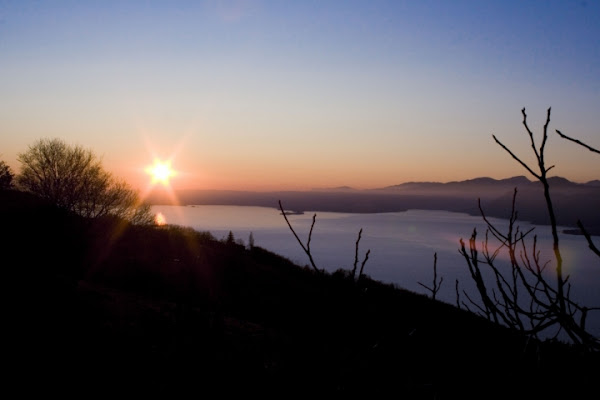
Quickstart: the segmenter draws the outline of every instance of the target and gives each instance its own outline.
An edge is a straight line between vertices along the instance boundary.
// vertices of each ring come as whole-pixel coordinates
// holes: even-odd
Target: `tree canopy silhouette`
[[[103,169],[101,162],[92,151],[77,145],[72,146],[59,139],[42,139],[29,146],[27,151],[18,155],[18,160],[22,165],[21,171],[17,178],[17,182],[20,187],[41,197],[60,207],[85,217],[96,218],[109,215],[126,219],[136,224],[150,224],[153,220],[149,205],[142,203],[138,194],[125,182],[117,179]]]
[[[0,190],[6,190],[11,188],[12,187],[12,183],[14,176],[10,168],[5,162],[0,160]]]

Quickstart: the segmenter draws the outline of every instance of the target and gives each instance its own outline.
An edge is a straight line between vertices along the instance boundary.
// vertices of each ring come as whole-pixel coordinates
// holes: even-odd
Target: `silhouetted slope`
[[[366,278],[357,285],[342,272],[321,275],[261,248],[249,249],[215,240],[210,234],[174,227],[138,227],[110,219],[92,221],[74,217],[21,192],[0,193],[4,282],[8,318],[4,320],[4,360],[9,372],[5,380],[22,394],[149,395],[168,397],[215,395],[272,395],[277,397],[327,395],[393,396],[403,398],[507,398],[519,394],[536,398],[559,394],[571,399],[593,388],[600,366],[597,355],[585,356],[556,342],[534,345],[518,335],[450,305]]]

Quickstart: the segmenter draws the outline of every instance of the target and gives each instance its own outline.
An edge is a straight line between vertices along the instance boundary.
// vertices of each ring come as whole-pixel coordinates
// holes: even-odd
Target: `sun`
[[[153,184],[160,183],[165,186],[168,186],[170,182],[170,178],[174,176],[175,174],[174,170],[171,167],[170,161],[162,161],[156,158],[153,165],[146,168],[146,172],[151,176]]]

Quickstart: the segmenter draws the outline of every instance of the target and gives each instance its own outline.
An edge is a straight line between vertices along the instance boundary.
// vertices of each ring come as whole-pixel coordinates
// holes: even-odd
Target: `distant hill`
[[[549,224],[542,185],[523,176],[517,176],[498,180],[487,177],[445,183],[433,182],[410,182],[378,189],[360,190],[345,187],[306,191],[279,191],[263,192],[196,190],[176,191],[176,197],[181,204],[208,204],[277,207],[280,199],[286,209],[298,211],[319,211],[365,213],[398,212],[410,209],[441,210],[466,213],[472,215],[480,215],[478,203],[480,199],[486,215],[501,218],[509,218],[513,192],[517,189],[517,208],[521,220],[543,225]],[[586,183],[575,183],[561,177],[549,177],[551,194],[559,226],[574,228],[578,220],[583,221],[590,231],[596,233],[600,232],[600,186],[596,180]],[[154,204],[169,204],[172,200],[168,194],[153,193],[148,199]]]
[[[589,186],[599,187],[600,185],[600,180],[593,180],[588,182],[587,181],[586,185]]]
[[[353,191],[358,190],[349,186],[338,186],[340,187],[326,188],[313,188],[312,191]]]
[[[395,185],[382,188],[382,190],[407,190],[411,191],[420,190],[428,190],[435,189],[450,192],[457,190],[471,190],[476,189],[485,192],[491,190],[503,190],[515,188],[524,188],[537,187],[541,185],[538,181],[532,181],[524,176],[516,176],[514,177],[499,180],[487,177],[482,177],[461,181],[454,181],[445,183],[429,182],[412,182]],[[561,177],[551,177],[547,179],[552,187],[569,188],[599,186],[594,183],[599,181],[593,181],[583,184],[572,182],[565,178]]]

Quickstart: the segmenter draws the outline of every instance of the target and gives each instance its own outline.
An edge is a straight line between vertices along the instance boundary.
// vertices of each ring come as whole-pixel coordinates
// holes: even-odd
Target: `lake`
[[[459,280],[460,287],[472,294],[474,290],[465,260],[459,253],[459,241],[462,237],[467,244],[473,230],[478,229],[478,246],[485,236],[486,226],[482,218],[454,212],[423,210],[411,210],[404,212],[364,214],[317,212],[311,243],[311,252],[318,268],[332,272],[340,268],[352,270],[355,257],[355,246],[360,228],[362,233],[359,249],[359,269],[366,252],[370,249],[370,254],[365,266],[364,273],[377,280],[395,285],[419,293],[430,294],[419,282],[432,287],[434,256],[437,252],[437,266],[438,276],[444,279],[436,298],[456,305],[455,280]],[[161,213],[168,224],[187,226],[199,231],[209,231],[218,239],[225,238],[230,230],[236,238],[247,244],[251,232],[254,239],[254,244],[285,257],[300,265],[309,265],[309,260],[287,225],[279,209],[262,207],[209,205],[179,206],[156,205],[152,207],[153,213]],[[582,236],[560,234],[560,245],[563,258],[563,271],[570,276],[572,298],[590,307],[600,305],[600,259],[592,254]],[[534,232],[538,237],[538,246],[542,260],[551,262],[547,269],[554,269],[550,226],[534,226],[524,222],[519,222],[520,230],[535,229],[527,243],[531,247]],[[300,215],[289,215],[288,218],[301,240],[306,244],[314,212],[306,212]],[[600,336],[600,312],[594,312],[588,318],[589,330]],[[509,221],[495,218],[489,218],[498,227],[505,228]],[[467,299],[461,295],[461,300]]]

